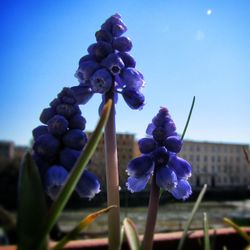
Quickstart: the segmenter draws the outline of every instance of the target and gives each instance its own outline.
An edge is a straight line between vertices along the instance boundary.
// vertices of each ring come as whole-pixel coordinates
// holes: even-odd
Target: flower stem
[[[118,250],[120,246],[120,209],[119,186],[119,178],[118,165],[117,150],[116,137],[115,114],[115,107],[113,102],[109,118],[104,132],[105,146],[106,169],[107,201],[109,207],[115,205],[117,207],[111,210],[108,216],[108,226],[109,250]],[[109,92],[106,96],[106,102],[110,98],[114,101],[114,97],[113,93]]]
[[[160,192],[160,188],[156,185],[155,174],[154,174],[152,178],[151,188],[150,195],[148,211],[146,225],[144,236],[142,244],[142,249],[145,250],[152,250],[153,246],[153,239],[155,226],[157,217],[157,213],[159,204]]]

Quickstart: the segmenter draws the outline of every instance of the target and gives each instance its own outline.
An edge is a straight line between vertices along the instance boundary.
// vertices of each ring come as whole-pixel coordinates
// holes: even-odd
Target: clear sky
[[[133,40],[133,48],[131,52],[137,62],[137,67],[144,75],[146,82],[145,92],[146,104],[142,111],[131,111],[121,97],[117,106],[117,131],[134,133],[137,137],[144,136],[147,125],[162,105],[168,107],[180,133],[184,127],[193,96],[196,96],[196,103],[186,138],[202,141],[250,143],[250,18],[250,1],[213,0],[190,0],[186,1],[168,0],[133,0],[121,1],[81,0],[69,1],[65,0],[55,1],[15,1],[1,0],[0,5],[0,30],[1,34],[0,45],[0,140],[11,140],[19,144],[29,144],[32,129],[40,124],[39,117],[41,112],[63,87],[78,85],[77,80],[74,76],[80,57],[86,54],[87,47],[95,41],[94,34],[108,17],[118,11],[129,29],[125,34]],[[98,94],[87,104],[81,108],[87,121],[87,130],[93,130],[98,118],[97,111],[101,98]]]

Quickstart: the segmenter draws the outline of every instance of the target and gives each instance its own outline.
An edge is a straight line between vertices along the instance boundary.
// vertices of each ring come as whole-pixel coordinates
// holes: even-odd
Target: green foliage
[[[234,228],[237,233],[250,244],[250,236],[245,232],[236,224],[231,220],[227,218],[225,218],[223,219],[224,223],[225,223],[230,226]]]
[[[131,250],[139,250],[140,248],[140,244],[139,237],[137,232],[136,227],[132,220],[128,218],[125,218],[123,222],[124,230],[124,232],[126,236],[130,249]]]
[[[195,102],[195,97],[194,95],[192,102],[188,117],[183,131],[181,139],[183,140],[188,126],[189,124],[190,119],[192,114]]]
[[[21,166],[19,181],[19,190],[18,213],[17,222],[18,244],[18,250],[29,250],[34,249],[35,240],[41,232],[41,226],[46,218],[47,211],[44,193],[38,170],[38,169],[33,161],[30,153],[28,152],[25,156]],[[41,243],[41,249],[46,249],[47,245],[45,237]]]
[[[208,222],[207,215],[205,212],[203,215],[203,221],[204,237],[204,250],[209,250],[211,249],[210,245],[209,232],[209,227]]]
[[[80,233],[83,230],[92,223],[100,216],[108,212],[108,211],[117,206],[111,206],[107,208],[106,208],[90,214],[87,216],[73,229],[59,242],[54,246],[52,250],[59,250],[63,248],[69,241],[75,239]]]
[[[183,248],[185,240],[187,236],[188,231],[190,226],[197,211],[206,191],[207,187],[207,185],[205,184],[202,189],[195,203],[191,213],[184,229],[184,231],[182,235],[182,237],[178,245],[178,246],[177,250],[181,250]]]

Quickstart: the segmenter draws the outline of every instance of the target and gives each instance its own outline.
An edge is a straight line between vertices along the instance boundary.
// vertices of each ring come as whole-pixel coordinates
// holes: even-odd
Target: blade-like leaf
[[[207,188],[207,185],[205,184],[202,189],[195,203],[193,208],[186,225],[183,232],[182,237],[178,245],[178,246],[177,250],[181,250],[184,244],[185,240],[186,239],[189,228],[195,215],[202,200]]]
[[[58,244],[53,247],[53,250],[59,250],[63,248],[69,241],[74,239],[78,236],[80,232],[96,220],[96,218],[106,213],[111,209],[117,207],[115,206],[109,206],[109,207],[98,211],[90,214],[83,219],[79,224],[62,239]]]
[[[188,126],[189,124],[189,123],[192,113],[195,102],[195,97],[194,95],[192,102],[188,117],[183,131],[181,139],[183,140]]]
[[[42,233],[37,240],[38,244],[43,240],[50,231],[57,220],[62,211],[69,199],[76,186],[79,179],[85,167],[91,158],[94,153],[97,146],[101,138],[103,129],[107,122],[110,112],[112,104],[112,100],[108,100],[103,109],[102,114],[96,127],[93,133],[84,149],[78,159],[75,165],[71,171],[69,176],[66,182],[54,203],[53,203],[48,215],[48,217],[44,225]]]
[[[128,241],[129,247],[130,245],[130,250],[139,250],[140,248],[140,243],[139,238],[135,225],[131,219],[127,218],[125,218],[123,222],[124,230],[126,237]]]
[[[209,232],[209,228],[208,223],[207,215],[205,212],[203,215],[203,220],[204,236],[204,250],[209,250],[211,249],[210,246]]]
[[[224,223],[225,223],[234,228],[239,235],[243,238],[250,244],[250,236],[245,232],[236,224],[231,220],[229,218],[225,218],[223,219]]]
[[[20,168],[19,182],[18,193],[18,207],[17,222],[18,244],[18,250],[29,250],[33,249],[34,242],[32,240],[36,239],[39,232],[41,232],[41,226],[44,221],[45,217],[47,213],[45,197],[37,166],[35,164],[29,151],[25,156]],[[43,249],[47,249],[47,243],[45,239],[41,245]]]

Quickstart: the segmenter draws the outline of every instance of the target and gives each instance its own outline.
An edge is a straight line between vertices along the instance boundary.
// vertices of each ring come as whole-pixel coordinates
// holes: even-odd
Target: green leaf
[[[183,232],[182,237],[178,245],[178,246],[177,250],[181,250],[183,247],[185,240],[187,236],[188,231],[191,224],[195,215],[202,200],[207,188],[207,185],[205,184],[202,189],[195,203],[193,208],[186,225]]]
[[[205,212],[203,215],[203,220],[204,236],[204,250],[209,250],[211,249],[210,246],[209,232],[209,228],[208,224],[207,215]]]
[[[230,226],[234,228],[238,234],[248,242],[249,245],[250,243],[250,236],[245,232],[236,224],[231,220],[229,218],[225,218],[223,219],[224,223],[225,223]]]
[[[66,182],[55,201],[52,205],[48,215],[48,217],[43,227],[42,233],[37,240],[38,244],[43,240],[50,231],[56,222],[69,199],[76,186],[81,175],[85,167],[88,163],[94,153],[97,146],[101,138],[103,129],[107,122],[110,112],[112,105],[112,100],[108,100],[106,104],[104,105],[103,109],[102,114],[96,127],[94,131],[87,144],[81,153],[75,165],[72,169]]]
[[[20,168],[18,195],[19,200],[18,201],[17,227],[18,241],[18,250],[33,250],[34,239],[36,239],[39,232],[41,232],[41,226],[45,219],[47,212],[45,197],[38,169],[33,160],[29,151],[25,156]],[[47,242],[43,238],[43,243],[41,243],[42,249],[47,249]]]
[[[90,214],[83,219],[76,227],[72,230],[59,242],[53,248],[53,250],[59,250],[63,248],[69,241],[74,239],[78,236],[80,232],[96,220],[97,218],[98,217],[106,213],[111,209],[116,207],[118,206],[109,206],[109,207],[98,211]]]
[[[188,126],[189,124],[189,123],[192,113],[195,102],[195,97],[194,95],[192,102],[188,117],[185,125],[184,131],[183,131],[181,139],[183,140]]]
[[[139,250],[140,248],[140,243],[139,238],[135,225],[131,219],[127,218],[125,218],[123,222],[124,230],[126,237],[128,241],[129,247],[130,245],[130,250]]]

